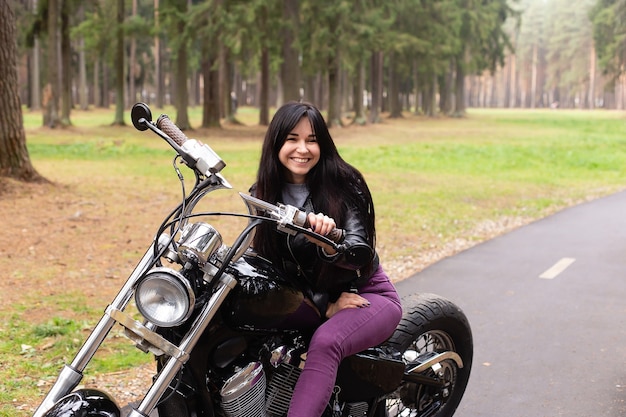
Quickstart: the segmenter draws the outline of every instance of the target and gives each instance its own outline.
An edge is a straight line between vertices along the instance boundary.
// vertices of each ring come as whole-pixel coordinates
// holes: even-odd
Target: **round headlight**
[[[140,313],[149,321],[161,327],[172,327],[180,324],[187,320],[192,313],[195,301],[195,296],[187,279],[178,272],[168,268],[155,268],[146,275],[138,284],[135,294],[135,302]]]

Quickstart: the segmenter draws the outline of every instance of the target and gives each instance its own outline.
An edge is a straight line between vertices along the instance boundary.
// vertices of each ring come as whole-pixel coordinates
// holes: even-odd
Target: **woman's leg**
[[[305,366],[295,388],[288,417],[320,417],[332,393],[339,364],[343,358],[362,351],[385,341],[392,333],[401,319],[402,312],[400,302],[395,289],[380,268],[366,286],[360,290],[359,294],[370,302],[370,306],[365,308],[347,309],[339,311],[317,329],[312,338],[307,355]]]

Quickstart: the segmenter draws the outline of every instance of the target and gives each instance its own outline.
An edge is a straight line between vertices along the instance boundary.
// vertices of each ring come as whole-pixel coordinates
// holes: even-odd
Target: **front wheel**
[[[449,417],[453,415],[459,404],[467,386],[471,369],[473,353],[473,343],[470,325],[463,311],[449,300],[433,294],[419,294],[410,298],[404,304],[409,304],[400,323],[387,344],[400,352],[408,370],[412,368],[418,358],[434,353],[454,352],[460,356],[462,363],[462,368],[452,359],[445,359],[439,362],[440,367],[429,368],[419,375],[436,380],[440,386],[434,386],[406,381],[391,395],[382,401],[377,408],[377,417],[389,416],[436,417]]]

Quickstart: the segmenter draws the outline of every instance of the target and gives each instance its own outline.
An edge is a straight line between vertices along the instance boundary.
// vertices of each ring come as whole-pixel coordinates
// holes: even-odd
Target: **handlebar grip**
[[[340,243],[343,239],[344,237],[344,233],[345,233],[343,229],[335,228],[324,237],[326,237],[332,241],[336,243]],[[303,223],[303,227],[310,228],[310,224],[308,220],[305,217],[305,221]]]
[[[344,230],[342,229],[335,228],[326,236],[331,240],[336,243],[340,243],[343,240],[344,236]]]
[[[189,138],[176,125],[167,115],[160,115],[156,122],[156,126],[170,137],[177,145],[182,146]]]
[[[304,211],[298,209],[293,206],[289,205],[285,206],[284,205],[280,205],[281,208],[287,209],[286,215],[292,220],[295,225],[306,228],[311,228],[310,222],[308,220],[308,214]],[[345,233],[346,232],[342,229],[335,228],[325,236],[328,239],[337,244],[343,240]]]

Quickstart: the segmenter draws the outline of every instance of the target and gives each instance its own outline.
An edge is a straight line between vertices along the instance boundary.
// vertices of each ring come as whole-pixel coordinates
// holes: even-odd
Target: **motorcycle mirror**
[[[134,104],[131,111],[131,119],[133,124],[136,129],[140,131],[144,131],[148,129],[147,123],[150,123],[152,120],[152,116],[151,111],[147,104],[140,102]]]

